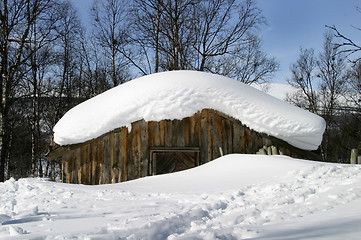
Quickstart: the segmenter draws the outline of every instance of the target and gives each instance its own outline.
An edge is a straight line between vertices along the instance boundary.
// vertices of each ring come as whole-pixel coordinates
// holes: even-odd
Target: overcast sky
[[[307,48],[314,48],[317,52],[322,49],[323,37],[326,30],[325,25],[335,25],[341,32],[350,37],[356,42],[361,43],[361,31],[354,28],[353,26],[361,28],[361,13],[356,10],[356,6],[361,7],[361,0],[256,0],[258,6],[262,11],[269,24],[259,31],[263,41],[263,49],[267,52],[269,56],[274,56],[280,63],[280,70],[271,81],[276,82],[285,82],[290,73],[289,67],[291,63],[295,62],[299,54],[300,47]],[[89,9],[93,0],[71,0],[79,12],[83,21],[89,21]]]

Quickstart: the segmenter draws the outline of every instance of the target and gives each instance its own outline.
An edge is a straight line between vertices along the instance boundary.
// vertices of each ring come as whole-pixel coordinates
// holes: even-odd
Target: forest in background
[[[266,24],[266,20],[254,0],[134,0],[130,1],[116,0],[102,0],[94,1],[90,10],[92,25],[85,32],[76,10],[69,1],[49,0],[4,0],[0,1],[1,46],[0,53],[1,57],[0,74],[1,87],[0,120],[0,182],[11,177],[44,176],[52,176],[54,169],[46,160],[52,135],[52,128],[66,111],[85,100],[136,77],[157,72],[183,69],[212,72],[236,79],[247,84],[266,82],[279,67],[277,60],[263,51],[258,33]],[[347,162],[351,148],[360,149],[361,123],[360,115],[361,65],[357,58],[349,60],[360,51],[361,47],[340,33],[333,25],[325,28],[325,47],[317,52],[313,49],[301,49],[298,61],[290,66],[291,76],[288,82],[299,89],[297,94],[289,95],[287,100],[325,118],[327,124],[324,140],[319,151],[325,161],[340,162]]]

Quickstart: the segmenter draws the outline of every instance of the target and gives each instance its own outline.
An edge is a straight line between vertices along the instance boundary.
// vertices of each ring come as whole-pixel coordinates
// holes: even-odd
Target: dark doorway
[[[155,175],[175,172],[185,170],[199,165],[199,148],[157,148],[155,149],[151,149],[151,160],[153,168],[152,170],[152,174]]]

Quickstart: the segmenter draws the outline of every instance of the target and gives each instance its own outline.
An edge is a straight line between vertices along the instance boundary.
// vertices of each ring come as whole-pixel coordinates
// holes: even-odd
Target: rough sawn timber
[[[49,160],[61,159],[63,168],[62,181],[68,183],[91,184],[100,184],[115,183],[139,178],[154,174],[153,165],[149,150],[155,148],[159,149],[164,148],[168,151],[174,148],[180,149],[195,148],[199,149],[199,164],[204,164],[224,154],[237,153],[254,154],[264,146],[277,146],[282,153],[291,157],[313,159],[318,160],[318,155],[311,152],[298,149],[279,139],[251,130],[239,121],[218,111],[208,109],[204,109],[192,116],[179,120],[146,121],[140,120],[132,123],[130,133],[126,127],[118,128],[95,139],[79,144],[63,146],[52,151],[48,156]]]

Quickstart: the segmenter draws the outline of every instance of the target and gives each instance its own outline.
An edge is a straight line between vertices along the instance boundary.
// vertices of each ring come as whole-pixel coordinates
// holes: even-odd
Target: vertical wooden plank
[[[80,152],[80,148],[78,148],[74,151],[74,155],[73,158],[74,156],[75,166],[76,166],[75,169],[76,169],[75,174],[75,182],[78,184],[82,183],[81,182],[81,167]]]
[[[67,183],[73,183],[71,182],[72,180],[72,174],[73,168],[72,170],[73,165],[72,167],[71,155],[71,151],[66,154],[67,170]]]
[[[207,162],[209,153],[208,152],[208,127],[209,129],[208,122],[208,116],[207,111],[203,110],[201,112],[201,125],[200,129],[201,133],[201,147],[200,151],[201,151],[200,155],[201,159],[201,164],[203,164]]]
[[[245,127],[244,130],[244,149],[246,154],[247,154],[251,153],[252,149],[251,138],[251,133],[249,129]]]
[[[114,146],[114,138],[115,133],[113,132],[112,131],[109,135],[109,147],[108,152],[109,160],[106,162],[109,162],[110,174],[109,182],[111,183],[115,183],[115,177],[117,169],[116,168],[115,159],[114,153],[115,155]]]
[[[164,146],[169,147],[174,146],[174,143],[172,143],[173,137],[172,139],[173,130],[172,132],[173,121],[167,120],[165,120],[164,123]]]
[[[120,160],[120,133],[121,132],[117,131],[115,132],[114,133],[113,148],[114,162],[113,169],[114,173],[113,182],[116,183],[120,182],[121,165]]]
[[[214,145],[213,149],[214,153],[212,159],[213,160],[221,156],[221,150],[224,155],[225,149],[225,145],[224,136],[225,132],[222,125],[223,117],[221,117],[218,113],[214,111],[213,114],[213,121],[212,123],[214,127],[213,133],[212,134],[214,139],[213,144]],[[219,149],[221,148],[222,150]]]
[[[71,168],[70,166],[71,175],[70,182],[75,184],[77,183],[76,180],[76,171],[77,173],[76,165],[74,159],[74,151],[71,151],[70,154],[70,164]]]
[[[110,162],[110,135],[108,134],[104,136],[102,140],[102,174],[103,184],[106,184],[111,183],[111,171],[112,173]]]
[[[210,156],[208,157],[208,161],[210,161],[220,156],[219,151],[219,147],[220,143],[218,143],[218,138],[219,140],[218,134],[219,130],[217,130],[217,114],[213,111],[215,110],[208,110],[208,115],[209,139],[209,144],[210,144],[209,148],[210,152]]]
[[[69,166],[70,165],[69,162],[68,154],[64,154],[63,157],[62,161],[63,165],[63,178],[62,178],[64,183],[70,183],[70,179]]]
[[[72,178],[73,172],[73,168],[71,154],[72,156],[72,151],[69,151],[67,154],[68,170],[68,183],[73,183],[72,180],[73,180]]]
[[[99,180],[98,184],[102,184],[102,170],[103,166],[102,162],[103,154],[102,156],[103,149],[102,144],[102,140],[100,137],[98,140],[97,156],[96,160],[97,158],[97,162],[98,168],[97,166],[97,171],[99,175]]]
[[[81,183],[84,184],[88,184],[87,181],[86,177],[87,175],[87,163],[86,159],[87,155],[87,145],[85,145],[80,148],[81,170]]]
[[[201,137],[202,133],[201,132],[202,128],[201,123],[201,112],[198,112],[195,119],[195,141],[196,147],[200,147],[201,145]]]
[[[194,146],[192,147],[200,146],[199,143],[199,133],[200,129],[197,125],[200,121],[200,113],[198,112],[190,118],[190,141],[189,146]]]
[[[242,154],[246,153],[245,146],[245,129],[244,125],[240,125],[240,140],[239,138],[240,144],[240,153],[244,153]]]
[[[131,133],[132,135],[132,152],[133,158],[134,174],[133,179],[135,179],[139,178],[140,166],[140,158],[139,160],[140,152],[139,148],[140,142],[140,123],[139,121],[133,124]]]
[[[238,121],[235,121],[232,125],[233,130],[232,147],[233,145],[232,153],[241,153],[241,127]]]
[[[161,120],[159,124],[159,132],[160,146],[166,146],[165,141],[165,130],[166,126],[165,128],[166,122],[168,120]]]
[[[191,146],[190,143],[190,118],[188,117],[183,119],[184,131],[184,146]]]
[[[92,156],[92,152],[91,143],[88,144],[87,161],[87,180],[88,184],[92,184],[92,158],[91,160]]]
[[[150,154],[150,148],[156,146],[155,144],[154,137],[155,139],[154,130],[154,122],[152,121],[150,122],[148,122],[148,147],[147,151],[148,167],[148,175],[150,176],[152,173],[152,164]]]
[[[228,119],[223,119],[222,122],[222,128],[224,129],[223,140],[223,148],[224,154],[230,154],[231,152],[232,147],[233,149],[232,142],[232,132],[231,121]]]
[[[250,153],[252,154],[256,152],[259,148],[257,148],[257,144],[256,139],[257,141],[256,133],[254,131],[250,130],[251,131],[251,135],[252,139],[251,137],[252,145],[251,151]]]
[[[149,164],[148,149],[148,141],[149,143],[148,135],[149,137],[148,128],[148,123],[143,120],[141,122],[140,142],[140,177],[144,177],[148,175]]]
[[[133,122],[132,127],[132,128],[128,135],[127,152],[127,160],[126,164],[127,170],[126,169],[127,176],[127,180],[131,180],[135,179],[134,176],[134,160],[135,162],[134,155],[133,142],[133,138],[135,138],[135,127]]]
[[[173,134],[172,138],[176,140],[173,141],[174,145],[172,146],[183,147],[185,146],[185,124],[184,119],[182,120],[175,120],[176,124],[173,129]]]
[[[160,126],[160,122],[153,122],[153,146],[161,146],[161,141]]]
[[[146,124],[148,124],[147,128],[148,134],[148,146],[151,147],[155,146],[154,143],[154,134],[153,123],[155,122],[151,121]]]
[[[102,137],[100,138],[99,139],[98,151],[99,171],[100,174],[99,179],[99,184],[104,184],[105,182],[104,176],[104,172],[106,168],[103,162],[104,158],[104,138]]]
[[[121,134],[120,138],[121,144],[120,154],[121,170],[121,180],[122,182],[127,181],[127,156],[128,136],[128,129],[124,127],[122,128],[121,129]]]
[[[103,161],[104,161],[104,137],[100,137],[99,140],[98,152],[99,158],[98,160],[100,165],[99,171],[100,173],[100,180],[99,184],[105,184],[105,175],[106,167]]]
[[[98,139],[94,139],[96,140],[92,141],[92,184],[94,185],[99,184],[100,181],[99,176],[98,156]]]
[[[207,127],[207,145],[208,147],[207,152],[208,150],[207,158],[207,162],[210,162],[212,160],[213,156],[213,147],[212,130],[210,124],[212,124],[212,120],[211,115],[213,115],[213,111],[208,109],[204,110],[206,111]]]

